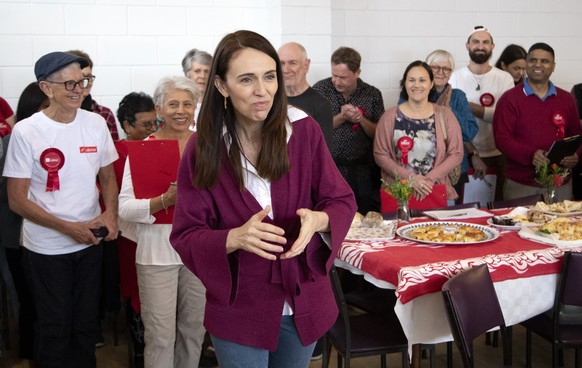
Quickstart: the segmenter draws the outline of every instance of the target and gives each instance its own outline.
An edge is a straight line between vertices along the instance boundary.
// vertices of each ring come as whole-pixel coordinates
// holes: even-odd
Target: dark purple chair
[[[408,342],[398,319],[393,310],[380,313],[369,313],[357,315],[349,315],[347,304],[340,283],[336,268],[332,267],[330,274],[331,284],[339,311],[339,315],[337,320],[324,337],[323,359],[322,368],[328,368],[332,345],[337,350],[337,368],[343,367],[342,357],[345,358],[345,367],[349,368],[351,358],[379,355],[381,356],[381,367],[386,368],[386,354],[397,353],[402,354],[402,368],[408,367]]]
[[[543,194],[535,194],[523,197],[506,200],[496,201],[492,201],[487,203],[487,208],[490,209],[508,208],[512,207],[523,206],[535,205],[538,201],[543,201]]]
[[[546,340],[552,343],[552,367],[558,367],[559,351],[565,348],[575,348],[575,367],[580,368],[582,357],[582,253],[566,252],[564,256],[563,263],[555,295],[554,306],[550,311],[536,316],[522,323],[526,330],[526,367],[531,367],[531,346],[532,332]]]
[[[465,368],[474,368],[473,341],[478,337],[494,327],[499,327],[503,346],[503,360],[504,366],[511,366],[511,352],[508,335],[504,319],[487,265],[480,265],[463,272],[450,279],[443,285],[442,290],[449,324],[456,344],[459,350]]]

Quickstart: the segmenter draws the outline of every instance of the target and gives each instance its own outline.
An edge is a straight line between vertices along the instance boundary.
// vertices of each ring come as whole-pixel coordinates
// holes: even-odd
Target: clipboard
[[[176,181],[180,156],[178,140],[166,140],[152,139],[141,141],[128,141],[127,144],[129,164],[131,171],[135,197],[139,199],[156,197],[163,193],[165,193],[172,182]],[[152,214],[156,219],[155,224],[171,224],[173,220],[174,210],[174,206],[170,206],[167,211],[162,210]]]
[[[446,187],[445,184],[435,184],[433,187],[432,192],[421,201],[416,200],[414,196],[409,199],[409,208],[419,210],[427,210],[436,208],[447,207]],[[398,208],[398,201],[384,190],[380,188],[381,208],[382,213],[395,212]]]
[[[573,155],[578,149],[582,143],[582,135],[576,135],[560,140],[554,141],[551,147],[546,156],[550,161],[550,163],[554,163],[558,164],[564,157]]]

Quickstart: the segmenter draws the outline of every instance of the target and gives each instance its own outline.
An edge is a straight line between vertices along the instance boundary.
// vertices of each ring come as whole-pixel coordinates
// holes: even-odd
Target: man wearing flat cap
[[[102,251],[101,239],[111,240],[117,236],[117,202],[118,190],[112,164],[118,157],[105,121],[101,116],[80,109],[83,98],[83,90],[89,83],[80,70],[88,64],[84,58],[62,52],[53,52],[41,57],[35,64],[35,74],[40,88],[49,97],[49,107],[18,123],[13,131],[3,175],[8,177],[8,194],[10,208],[23,217],[23,265],[35,303],[38,317],[35,339],[34,359],[36,367],[96,367],[95,349]],[[98,204],[99,190],[95,183],[97,177],[106,209],[102,214]],[[103,227],[103,234],[97,234],[92,231]]]

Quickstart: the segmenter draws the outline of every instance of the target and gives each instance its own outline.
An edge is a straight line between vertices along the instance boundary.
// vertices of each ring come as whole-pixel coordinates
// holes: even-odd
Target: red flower
[[[556,188],[562,186],[564,182],[564,177],[558,175],[554,177],[554,185]]]

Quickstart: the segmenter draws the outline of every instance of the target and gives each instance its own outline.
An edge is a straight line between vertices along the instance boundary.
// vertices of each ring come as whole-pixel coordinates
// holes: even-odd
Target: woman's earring
[[[224,109],[227,110],[227,97],[224,97]]]

